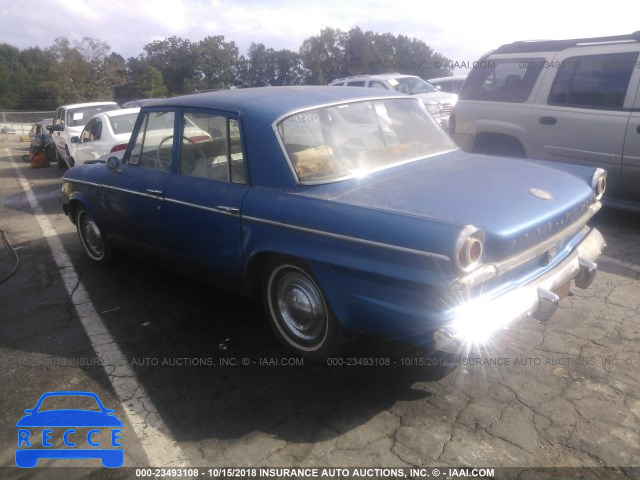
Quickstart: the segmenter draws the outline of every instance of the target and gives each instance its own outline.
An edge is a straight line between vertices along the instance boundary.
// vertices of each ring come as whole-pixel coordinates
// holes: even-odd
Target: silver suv
[[[450,119],[449,130],[454,140],[466,151],[525,157],[600,167],[608,171],[608,203],[637,210],[640,206],[640,31],[630,35],[551,41],[516,42],[502,46],[481,58],[468,77]]]
[[[63,106],[57,108],[51,129],[53,138],[56,145],[57,153],[57,163],[59,167],[73,167],[75,163],[74,157],[75,147],[71,140],[72,137],[80,135],[85,125],[94,114],[121,108],[114,102],[91,102],[89,103],[75,104]]]
[[[445,128],[448,126],[449,115],[452,109],[458,100],[458,96],[455,94],[443,92],[419,77],[397,73],[389,73],[385,74],[352,76],[334,80],[328,85],[333,86],[366,87],[393,90],[420,97],[428,111],[433,117],[437,121]]]

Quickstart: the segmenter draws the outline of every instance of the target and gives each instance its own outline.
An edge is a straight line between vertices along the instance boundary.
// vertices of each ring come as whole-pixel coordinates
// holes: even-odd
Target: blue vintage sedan
[[[211,92],[162,100],[142,108],[125,155],[109,157],[105,163],[77,166],[64,174],[65,212],[76,225],[82,246],[92,261],[109,264],[119,249],[159,262],[172,269],[263,300],[267,317],[277,337],[294,352],[316,362],[343,351],[351,332],[432,341],[440,350],[453,351],[490,341],[494,333],[529,315],[547,321],[572,283],[581,288],[589,287],[597,271],[596,261],[606,243],[600,233],[585,224],[600,209],[607,173],[600,169],[467,154],[458,149],[415,98],[392,92],[360,88],[278,87]]]

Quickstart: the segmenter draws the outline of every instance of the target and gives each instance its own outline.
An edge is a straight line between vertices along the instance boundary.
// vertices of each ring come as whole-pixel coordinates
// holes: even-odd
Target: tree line
[[[328,84],[332,79],[354,75],[398,72],[428,78],[452,75],[447,66],[451,61],[433,50],[422,40],[389,33],[376,33],[355,27],[347,31],[325,27],[319,34],[303,41],[298,51],[268,48],[263,43],[252,43],[246,55],[241,54],[235,43],[220,35],[210,36],[196,42],[174,36],[144,45],[142,54],[127,59],[115,52],[104,41],[87,37],[73,43],[64,37],[57,38],[49,48],[32,47],[22,50],[5,43],[0,44],[0,110],[52,110],[62,104],[113,99],[120,102],[136,98],[166,97],[206,90],[264,86]]]

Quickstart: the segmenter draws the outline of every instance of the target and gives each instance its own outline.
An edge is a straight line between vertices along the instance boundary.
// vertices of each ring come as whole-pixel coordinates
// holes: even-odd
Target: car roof
[[[391,91],[353,88],[347,89],[339,89],[328,86],[293,86],[289,87],[264,87],[226,90],[188,95],[160,100],[142,109],[153,109],[159,107],[169,106],[199,108],[210,108],[236,112],[260,112],[274,120],[289,112],[334,103],[353,100],[360,100],[384,97],[406,97],[406,95]]]
[[[108,105],[117,105],[117,103],[109,101],[105,102],[91,102],[72,104],[67,105],[63,105],[57,108],[78,108],[91,106]]]
[[[396,73],[369,74],[357,75],[335,79],[330,83],[349,81],[357,80],[378,79],[386,80],[398,78],[404,78],[408,77],[419,78],[418,76],[407,74]]]
[[[110,117],[115,117],[128,114],[137,113],[140,111],[140,107],[136,107],[132,108],[129,108],[113,110],[108,111],[104,112],[100,112],[100,113],[96,115],[104,115]]]
[[[637,31],[632,34],[602,37],[581,38],[561,40],[546,40],[520,41],[503,45],[489,54],[526,53],[554,51],[558,51],[577,46],[590,46],[611,44],[640,42],[640,31]]]

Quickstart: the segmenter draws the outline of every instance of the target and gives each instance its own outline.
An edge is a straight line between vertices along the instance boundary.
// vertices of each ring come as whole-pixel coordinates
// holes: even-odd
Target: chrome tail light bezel
[[[483,263],[484,246],[485,236],[484,231],[472,225],[467,225],[461,232],[456,242],[455,252],[454,256],[457,268],[462,272],[467,273],[473,271]]]
[[[591,186],[593,190],[594,198],[597,202],[601,200],[606,190],[606,182],[607,174],[606,170],[601,168],[597,168],[593,174],[591,182]]]

